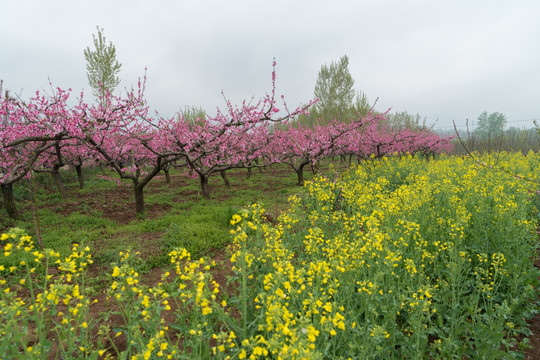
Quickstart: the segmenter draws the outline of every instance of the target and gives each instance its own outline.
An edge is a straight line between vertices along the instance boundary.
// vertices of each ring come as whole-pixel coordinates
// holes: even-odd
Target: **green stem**
[[[242,315],[243,320],[242,333],[243,339],[247,339],[247,318],[248,314],[247,303],[247,276],[246,261],[245,242],[242,246],[242,254],[241,258],[242,274],[242,297],[243,317]]]
[[[40,219],[39,214],[39,210],[37,209],[36,190],[36,186],[33,174],[33,170],[30,169],[30,179],[32,184],[31,187],[32,210],[33,219],[36,230],[37,235],[39,244],[40,245],[40,249],[43,253],[44,247],[41,232]]]
[[[42,337],[42,328],[43,322],[40,316],[37,304],[34,290],[33,281],[31,280],[29,268],[28,264],[25,265],[26,271],[26,279],[28,280],[28,284],[30,295],[31,300],[32,298],[33,306],[33,310],[34,319],[36,326],[36,334],[38,334],[38,343],[42,343],[43,338]],[[45,293],[46,285],[46,280],[45,281],[45,286],[43,290]],[[46,275],[45,279],[47,279]]]

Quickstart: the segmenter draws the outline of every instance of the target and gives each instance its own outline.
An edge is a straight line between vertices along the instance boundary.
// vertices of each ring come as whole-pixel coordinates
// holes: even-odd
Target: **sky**
[[[106,39],[116,46],[117,59],[121,64],[119,92],[132,87],[147,69],[146,98],[151,108],[167,118],[187,106],[201,107],[211,115],[225,104],[224,96],[234,103],[253,98],[258,99],[271,91],[272,60],[276,59],[276,93],[284,95],[290,109],[312,100],[316,79],[322,65],[337,62],[342,55],[349,56],[349,70],[355,81],[355,90],[363,92],[372,103],[377,99],[375,110],[419,114],[437,129],[451,129],[453,120],[462,129],[468,118],[472,123],[483,111],[504,113],[510,126],[532,126],[532,120],[540,118],[540,0],[406,0],[351,1],[287,0],[262,1],[102,0],[85,1],[71,0],[0,0],[0,77],[5,88],[28,100],[36,90],[50,90],[49,79],[54,87],[71,88],[75,97],[84,89],[86,99],[91,97],[83,50],[93,46],[92,35],[97,33],[96,26],[103,28]]]

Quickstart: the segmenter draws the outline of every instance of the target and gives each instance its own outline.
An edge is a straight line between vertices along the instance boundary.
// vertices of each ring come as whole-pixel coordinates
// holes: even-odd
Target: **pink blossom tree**
[[[153,125],[154,119],[148,116],[148,106],[144,98],[145,78],[139,82],[137,89],[133,89],[123,97],[115,96],[107,92],[103,103],[91,106],[84,104],[78,109],[81,113],[81,118],[85,119],[92,125],[76,137],[85,144],[92,153],[117,173],[120,179],[130,179],[133,185],[136,213],[141,214],[145,213],[144,190],[145,186],[170,162],[177,160],[179,156],[168,151],[164,145],[163,132],[155,129]]]
[[[10,217],[17,218],[18,214],[14,201],[12,185],[27,175],[29,170],[35,166],[42,166],[48,157],[42,155],[53,148],[58,141],[68,138],[68,132],[59,124],[67,121],[63,118],[70,115],[66,103],[70,92],[57,89],[52,96],[46,96],[37,91],[28,103],[6,97],[0,98],[0,185],[2,189],[6,209]]]
[[[169,136],[167,142],[171,152],[177,154],[183,158],[190,169],[196,173],[199,178],[203,198],[210,198],[208,179],[213,174],[235,168],[245,168],[256,167],[259,159],[263,158],[268,159],[267,163],[277,162],[278,158],[269,150],[275,136],[270,129],[270,125],[285,122],[297,115],[306,111],[315,101],[310,101],[307,105],[299,107],[290,112],[283,98],[283,113],[276,107],[275,90],[275,82],[276,78],[274,61],[272,76],[272,87],[271,92],[258,101],[245,101],[238,105],[234,105],[226,99],[226,110],[217,109],[216,116],[198,120],[190,124],[185,121],[170,121],[166,124],[160,123],[159,128],[164,130]]]
[[[379,122],[372,122],[358,132],[352,132],[347,135],[347,141],[349,145],[344,151],[344,153],[354,155],[359,159],[368,159],[373,157],[377,158],[394,154],[400,155],[408,153],[413,155],[417,153],[425,155],[429,155],[450,150],[452,137],[441,137],[429,129],[424,128],[414,129],[406,128],[394,129]]]
[[[279,154],[281,162],[291,166],[297,174],[297,186],[303,186],[304,182],[303,170],[306,165],[315,163],[325,158],[340,154],[349,147],[352,134],[356,134],[369,125],[378,122],[381,115],[370,113],[368,115],[351,122],[344,122],[335,120],[323,126],[317,125],[311,128],[307,126],[299,125],[276,131],[273,144],[272,154]]]

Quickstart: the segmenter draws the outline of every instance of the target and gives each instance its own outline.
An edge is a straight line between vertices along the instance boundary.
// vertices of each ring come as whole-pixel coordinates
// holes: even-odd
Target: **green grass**
[[[77,243],[90,246],[97,266],[108,267],[119,260],[118,252],[129,249],[140,252],[142,261],[139,268],[142,272],[168,264],[168,252],[177,247],[184,247],[196,257],[209,254],[213,250],[223,248],[231,241],[229,219],[245,206],[258,202],[263,203],[268,210],[268,215],[274,219],[288,206],[287,197],[304,190],[296,185],[296,174],[286,165],[278,165],[261,172],[254,169],[250,178],[246,178],[247,170],[233,170],[226,172],[232,185],[228,189],[218,173],[210,177],[211,200],[201,198],[198,179],[189,178],[184,171],[171,171],[172,184],[166,184],[164,174],[152,180],[145,190],[145,203],[148,210],[143,217],[134,216],[134,201],[130,181],[124,181],[120,187],[113,182],[99,177],[103,174],[100,169],[85,169],[85,188],[80,190],[75,172],[61,172],[68,195],[67,199],[61,198],[49,174],[36,174],[34,181],[36,185],[36,202],[44,247],[60,252],[61,256],[67,256],[71,251],[72,244]],[[37,233],[32,214],[31,196],[27,180],[14,184],[14,191],[21,218],[17,222],[8,218],[2,203],[0,203],[0,231],[4,232],[13,227],[23,228],[36,239]],[[305,179],[310,180],[313,174],[306,168]],[[116,177],[113,172],[106,170],[106,176]],[[123,218],[116,220],[112,212]]]

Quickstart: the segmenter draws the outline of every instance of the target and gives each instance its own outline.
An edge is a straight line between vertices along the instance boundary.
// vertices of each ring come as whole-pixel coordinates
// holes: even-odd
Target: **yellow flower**
[[[212,313],[212,309],[210,307],[206,306],[207,307],[203,307],[202,310],[202,314],[205,315]]]
[[[232,217],[232,218],[230,222],[231,225],[234,225],[241,221],[242,219],[238,214],[234,214]]]
[[[150,358],[152,351],[153,350],[149,349],[144,353],[143,359],[144,357],[144,360],[148,360]]]
[[[262,356],[266,356],[268,354],[268,350],[262,347],[258,346],[256,346],[253,350],[253,355]]]
[[[323,306],[325,307],[323,307],[325,311],[330,312],[332,312],[332,303],[328,302]]]

